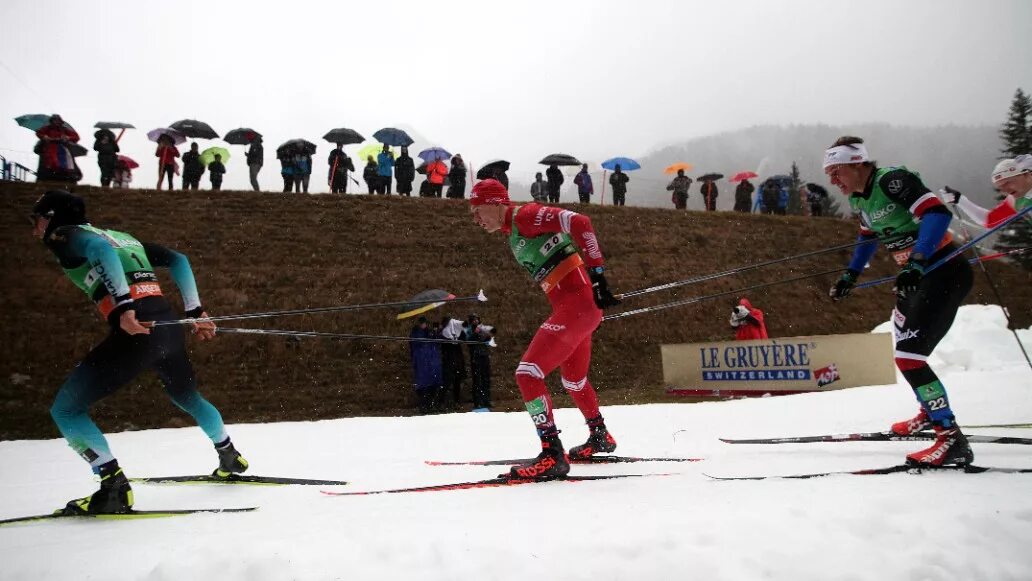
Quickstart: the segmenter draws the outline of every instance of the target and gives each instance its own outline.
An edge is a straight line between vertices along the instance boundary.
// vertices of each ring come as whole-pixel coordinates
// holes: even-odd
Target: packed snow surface
[[[899,384],[793,396],[697,404],[676,403],[603,408],[623,455],[702,457],[702,462],[573,466],[573,474],[674,473],[664,477],[379,496],[326,497],[315,487],[180,485],[135,485],[136,509],[260,506],[258,512],[128,521],[49,521],[0,528],[0,579],[282,580],[287,579],[546,579],[598,581],[612,579],[1032,580],[1032,475],[938,473],[827,477],[809,480],[713,481],[704,475],[784,474],[898,465],[919,443],[850,443],[762,446],[724,445],[717,437],[763,437],[881,430],[918,410],[910,388],[900,379]],[[502,467],[433,467],[423,461],[526,457],[537,452],[533,428],[525,413],[469,413],[409,418],[355,418],[327,421],[229,426],[232,437],[249,460],[253,474],[348,480],[339,490],[369,490],[495,477]],[[967,306],[931,361],[946,385],[961,424],[1032,422],[1032,375],[997,307]],[[61,440],[0,442],[0,519],[47,512],[96,488],[88,468]],[[112,448],[130,476],[204,473],[213,470],[216,456],[199,428],[138,431],[111,435]],[[1032,447],[974,444],[977,464],[1031,468]],[[560,409],[556,415],[568,447],[582,442],[588,432],[577,409]],[[1032,429],[968,429],[969,433],[1032,437]],[[1020,332],[1027,345],[1032,345],[1032,330]]]

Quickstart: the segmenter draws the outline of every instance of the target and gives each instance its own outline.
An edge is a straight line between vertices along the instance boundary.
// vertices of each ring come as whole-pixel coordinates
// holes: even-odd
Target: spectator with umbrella
[[[413,182],[416,174],[414,160],[409,155],[407,145],[402,145],[400,151],[400,155],[395,161],[395,178],[397,181],[397,194],[405,196],[411,196]]]
[[[169,191],[173,190],[173,174],[178,173],[176,158],[181,156],[175,144],[185,143],[185,136],[175,130],[163,128],[159,128],[148,133],[148,137],[158,143],[155,155],[158,159],[158,181],[155,189],[160,191],[163,180],[167,175]]]
[[[311,171],[312,173],[312,156],[306,151],[302,150],[297,152],[294,157],[295,174],[294,191],[299,192],[308,193]]]
[[[588,171],[588,164],[583,164],[581,170],[574,178],[574,182],[578,189],[579,202],[583,204],[588,204],[593,193],[593,185],[591,177]]]
[[[352,160],[343,150],[343,143],[338,143],[335,149],[330,152],[327,162],[329,169],[329,185],[332,193],[346,194],[349,176],[349,172],[353,172],[356,170]]]
[[[666,188],[667,191],[672,191],[672,201],[676,209],[685,210],[687,203],[689,193],[689,189],[693,180],[689,177],[685,175],[685,169],[678,169],[676,177],[670,182]]]
[[[455,154],[451,160],[451,167],[448,174],[449,186],[446,197],[452,199],[465,199],[465,185],[467,170],[461,155]]]
[[[303,168],[299,166],[299,161],[303,161],[307,155],[310,164],[311,155],[316,152],[316,145],[304,139],[291,139],[279,146],[276,151],[277,157],[281,162],[281,172],[284,182],[284,192],[287,193],[296,187],[296,191],[300,191],[300,187],[303,180]]]
[[[226,168],[222,162],[222,155],[219,153],[213,153],[213,161],[207,166],[213,191],[219,191],[221,188],[223,177],[226,172]]]
[[[548,202],[554,204],[559,202],[560,196],[560,189],[565,180],[563,175],[555,163],[549,165],[546,171],[547,191]]]
[[[702,194],[705,205],[706,211],[716,211],[716,200],[718,196],[718,190],[715,181],[723,178],[723,175],[718,173],[708,173],[698,178],[701,183],[700,190]]]
[[[138,167],[138,163],[126,156],[122,155],[118,155],[116,160],[115,169],[113,175],[113,184],[114,188],[128,188],[132,180],[132,174],[131,170]]]
[[[377,169],[378,183],[377,192],[386,195],[391,195],[391,185],[393,176],[394,156],[390,149],[390,145],[384,143],[382,151],[377,156]]]
[[[114,176],[117,162],[117,156],[119,149],[114,133],[108,128],[97,130],[94,135],[95,139],[93,149],[98,152],[98,166],[100,170],[100,180],[103,189],[109,188]]]
[[[224,141],[232,145],[250,145],[249,149],[245,152],[246,158],[245,157],[249,170],[250,182],[254,191],[259,191],[260,187],[257,178],[260,171],[264,163],[264,152],[261,134],[249,128],[240,128],[229,131],[223,138]]]
[[[737,184],[735,191],[735,202],[733,210],[736,212],[750,213],[753,205],[752,198],[755,188],[749,180],[759,177],[756,173],[749,171],[745,171],[734,175],[729,181]]]
[[[615,171],[619,167],[621,172],[633,171],[641,168],[640,164],[635,160],[625,157],[615,157],[602,162],[601,166],[608,171]],[[624,174],[620,180],[625,184],[630,179]],[[616,194],[615,190],[620,188],[614,185],[614,205],[615,203]],[[626,187],[624,187],[621,196],[625,196],[626,192]],[[603,181],[603,202],[604,200],[604,191],[605,181]],[[621,202],[619,205],[623,206],[623,197],[621,197]],[[603,180],[605,180],[605,174],[603,174]],[[611,185],[614,181],[610,179]]]
[[[363,178],[367,186],[369,195],[378,192],[379,180],[377,163],[372,155],[367,155],[367,162],[363,172]]]
[[[507,188],[510,184],[506,173],[510,166],[510,162],[503,160],[495,160],[487,163],[476,172],[476,180],[492,179],[496,179]]]
[[[420,152],[419,157],[426,161],[426,172],[430,195],[438,198],[442,197],[444,180],[448,175],[448,169],[444,162],[453,156],[441,147],[431,147]]]
[[[192,142],[189,151],[182,155],[183,166],[182,175],[183,189],[186,190],[190,189],[195,190],[199,190],[199,182],[205,171],[205,166],[201,161],[197,142]]]
[[[622,166],[616,163],[613,167],[613,173],[609,177],[609,183],[612,189],[613,195],[613,206],[624,206],[627,189],[627,184],[630,178],[622,170]]]
[[[47,118],[47,123],[36,130],[36,135],[39,140],[34,150],[39,156],[39,165],[37,173],[37,181],[51,181],[77,183],[81,179],[82,175],[74,160],[74,155],[69,145],[78,142],[80,138],[76,131],[56,113]]]
[[[763,214],[774,214],[777,208],[778,200],[780,196],[780,189],[775,181],[770,178],[768,178],[761,184],[755,207]]]

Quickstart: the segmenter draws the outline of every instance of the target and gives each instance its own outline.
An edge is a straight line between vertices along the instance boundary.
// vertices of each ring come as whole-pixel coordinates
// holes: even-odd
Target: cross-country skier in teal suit
[[[120,513],[129,511],[133,503],[132,490],[100,430],[88,415],[89,408],[148,368],[156,372],[173,402],[192,416],[214,444],[219,460],[215,475],[224,477],[245,471],[248,464],[231,443],[219,411],[197,392],[195,375],[186,353],[184,331],[179,325],[150,327],[140,322],[177,319],[163,293],[153,267],[167,267],[182,296],[186,313],[190,317],[208,317],[199,301],[194,275],[186,256],[164,247],[139,241],[129,234],[97,228],[87,222],[84,200],[64,191],[47,191],[34,205],[31,216],[34,232],[55,255],[68,278],[92,300],[111,327],[111,333],[82,360],[60,388],[51,409],[53,419],[73,450],[86,460],[100,477],[100,489],[90,496],[70,501],[64,510],[71,513]],[[194,323],[194,333],[202,340],[213,339],[216,330],[213,322]]]

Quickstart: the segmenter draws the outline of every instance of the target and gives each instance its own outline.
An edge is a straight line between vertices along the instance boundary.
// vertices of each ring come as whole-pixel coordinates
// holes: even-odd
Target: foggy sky
[[[136,124],[119,145],[143,166],[134,172],[134,187],[152,187],[157,178],[153,146],[144,132],[186,117],[208,121],[220,134],[244,125],[265,134],[266,155],[262,189],[281,187],[274,148],[287,138],[304,137],[318,144],[312,191],[325,191],[325,157],[331,146],[320,138],[330,127],[353,127],[368,138],[381,126],[408,126],[436,144],[477,164],[499,156],[515,162],[511,175],[520,180],[541,168],[533,164],[546,153],[563,152],[596,162],[611,156],[641,156],[663,145],[758,124],[885,122],[904,125],[1001,124],[1016,87],[1032,88],[1032,2],[935,0],[849,2],[745,0],[730,2],[649,1],[624,2],[530,1],[196,2],[5,0],[5,28],[0,38],[0,153],[35,169],[34,136],[12,120],[20,114],[58,112],[80,132],[82,144],[91,149],[94,121],[119,120]],[[224,188],[243,188],[247,182],[242,146],[233,146]],[[80,163],[88,182],[98,183],[93,153]]]

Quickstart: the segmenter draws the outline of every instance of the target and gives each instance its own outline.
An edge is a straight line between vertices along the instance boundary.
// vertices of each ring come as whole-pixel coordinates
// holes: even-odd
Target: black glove
[[[961,192],[952,188],[948,186],[944,186],[943,190],[948,194],[952,195],[952,200],[949,200],[949,203],[956,205],[959,201],[960,197],[963,196]]]
[[[842,299],[849,295],[855,285],[859,275],[859,272],[852,270],[847,270],[830,290],[829,295],[834,302]]]
[[[904,298],[917,292],[919,286],[924,274],[924,261],[919,255],[916,259],[913,254],[904,267],[897,276],[895,283],[894,290],[899,298]]]
[[[594,267],[588,269],[589,278],[591,279],[594,302],[599,309],[603,309],[621,304],[620,300],[613,296],[608,288],[608,284],[604,275],[604,267]]]

